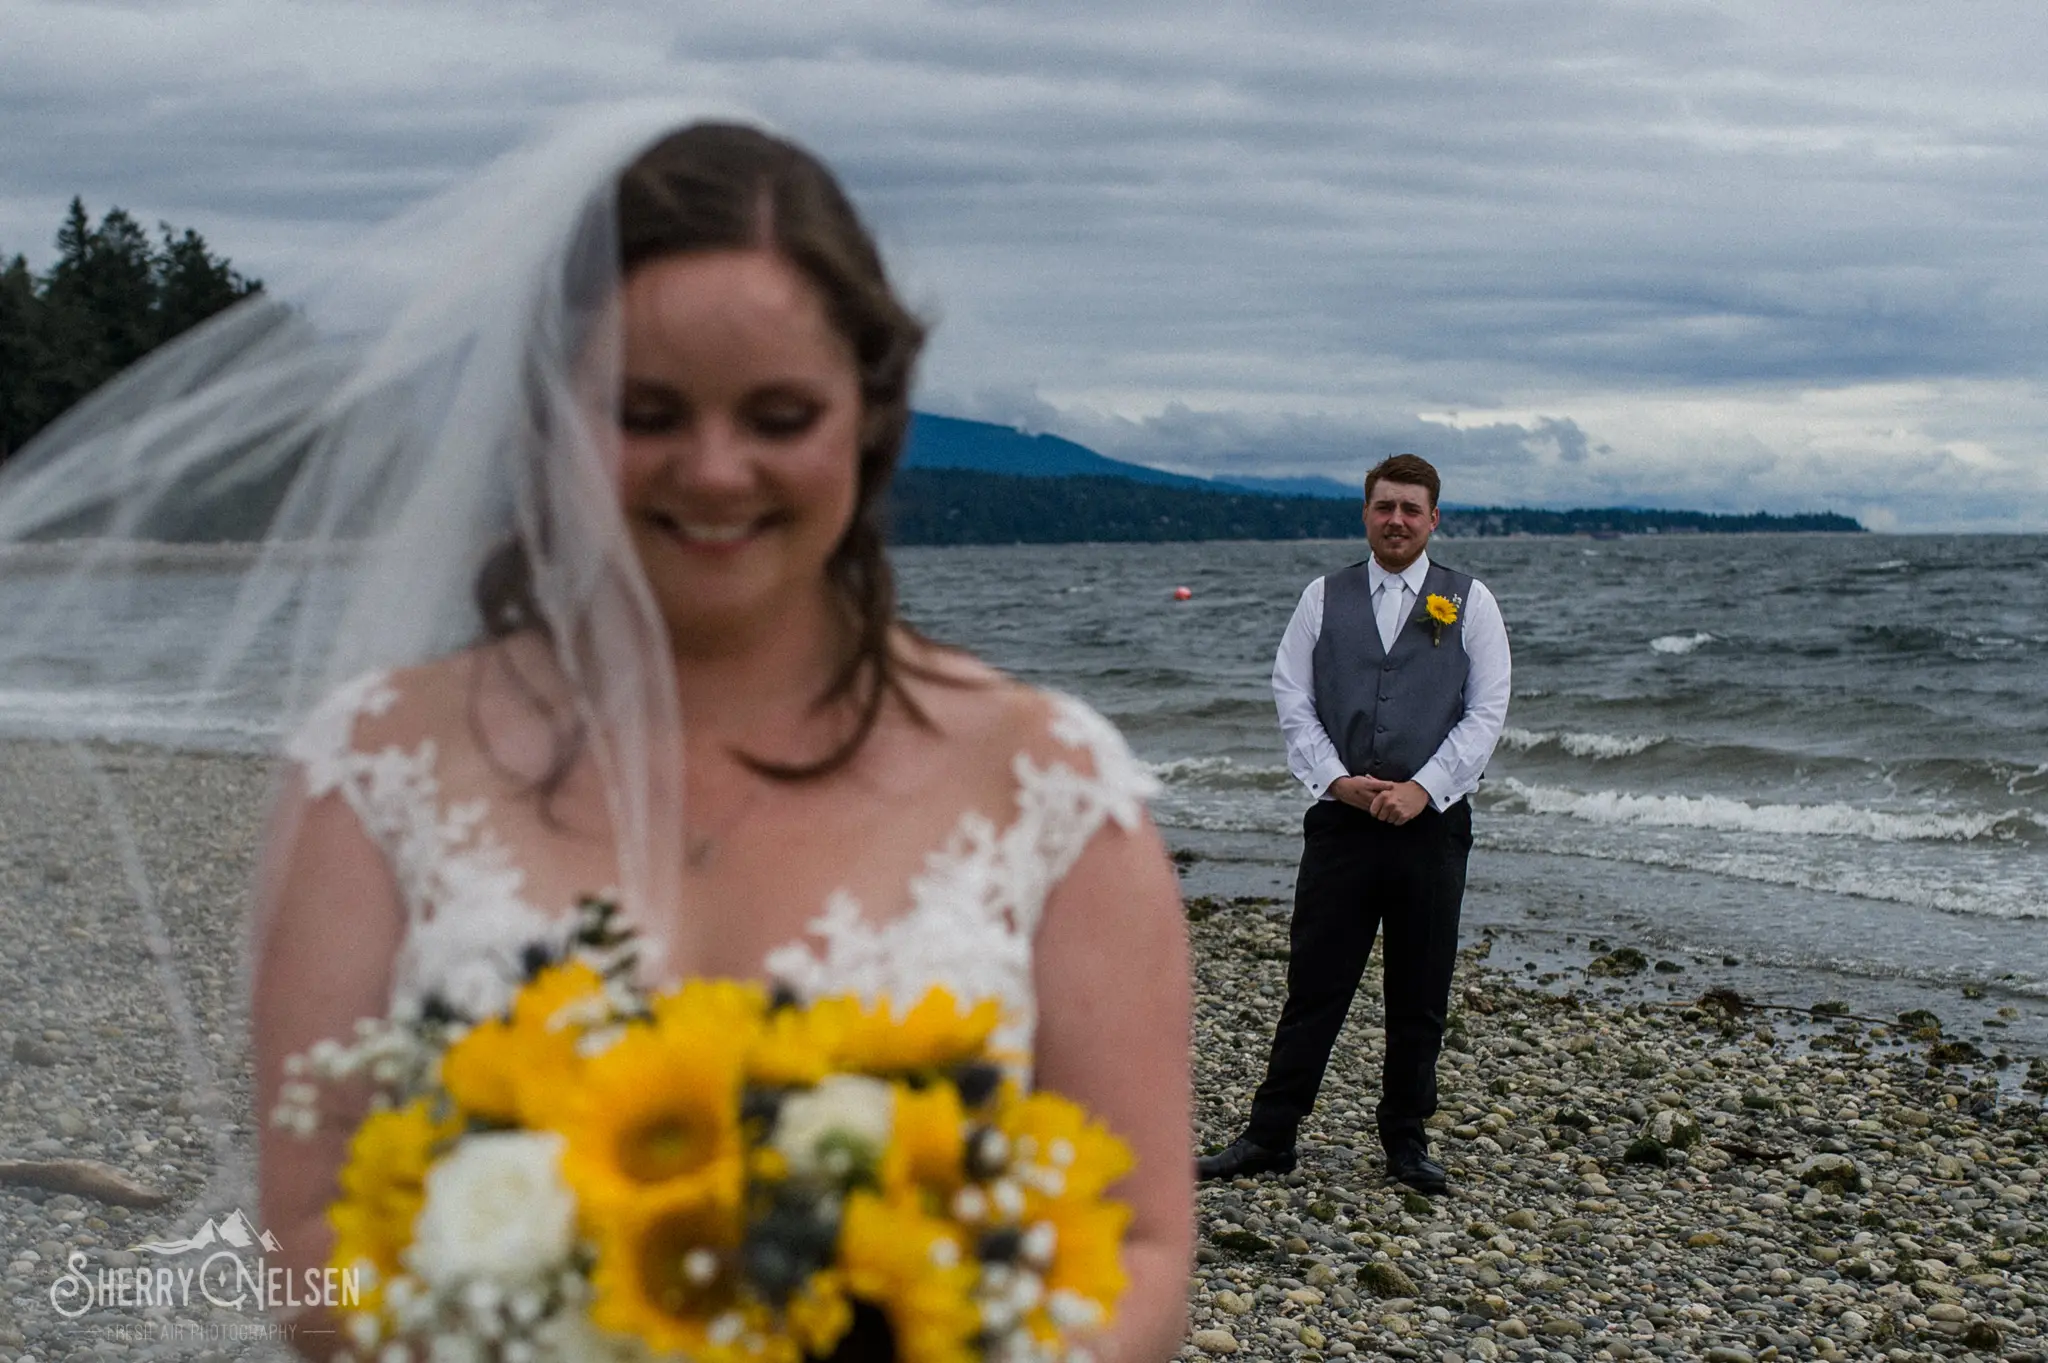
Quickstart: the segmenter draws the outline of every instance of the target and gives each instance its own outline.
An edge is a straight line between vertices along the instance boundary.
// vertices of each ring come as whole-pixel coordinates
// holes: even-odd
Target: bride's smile
[[[622,448],[622,496],[646,576],[680,647],[712,645],[739,626],[750,630],[816,610],[827,594],[825,566],[855,513],[862,404],[857,365],[814,286],[775,250],[700,252],[657,259],[637,268],[621,287],[624,349],[618,419]]]

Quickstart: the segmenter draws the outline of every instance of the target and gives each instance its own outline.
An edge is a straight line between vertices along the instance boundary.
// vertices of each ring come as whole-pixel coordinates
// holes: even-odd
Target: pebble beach
[[[1453,1183],[1449,1197],[1430,1199],[1385,1181],[1372,1115],[1381,1037],[1376,960],[1340,1040],[1293,1174],[1202,1185],[1187,1359],[1385,1357],[1451,1363],[1455,1360],[1699,1359],[1720,1363],[1792,1359],[2048,1359],[2048,1118],[2041,1106],[2042,1071],[1942,1062],[1937,1021],[1762,1013],[1728,990],[1679,1007],[1629,986],[1654,965],[1625,944],[1591,943],[1583,968],[1536,988],[1486,964],[1494,941],[1483,934],[1460,954],[1432,1142]],[[1198,1146],[1216,1149],[1240,1132],[1285,989],[1286,905],[1268,897],[1189,894],[1187,905],[1198,980],[1195,1050]]]
[[[0,1358],[13,1363],[109,1363],[166,1352],[235,1356],[269,1354],[259,1318],[245,1311],[96,1304],[73,1319],[58,1314],[52,1294],[74,1252],[87,1255],[87,1272],[144,1266],[134,1246],[179,1237],[239,1206],[254,1218],[241,943],[247,887],[270,777],[267,765],[249,758],[126,745],[82,747],[0,742]],[[121,1180],[100,1196],[27,1183],[36,1168],[80,1160]]]
[[[1944,1039],[1938,1020],[1758,1011],[1730,992],[1679,1004],[1646,988],[1656,964],[1624,942],[1587,943],[1583,961],[1539,983],[1490,967],[1491,938],[1477,934],[1462,953],[1433,1141],[1454,1182],[1451,1196],[1430,1200],[1383,1181],[1371,1116],[1380,1042],[1376,975],[1355,1005],[1293,1175],[1202,1187],[1185,1358],[1498,1360],[1659,1359],[2048,1359],[2048,1120],[2041,1107],[2048,1071],[2020,1056],[2001,1069]],[[138,1243],[183,1234],[239,1205],[256,1215],[246,1181],[251,1138],[237,972],[241,908],[268,774],[251,759],[153,748],[0,744],[0,1168],[0,1289],[0,1363],[114,1363],[171,1349],[233,1357],[275,1354],[275,1342],[236,1335],[250,1316],[119,1305],[64,1318],[50,1290],[74,1252],[98,1267],[135,1263]],[[1204,862],[1188,856],[1184,883],[1197,975],[1195,1144],[1211,1149],[1237,1134],[1285,988],[1286,904],[1267,897],[1209,892]],[[88,1160],[122,1180],[98,1195],[23,1182],[22,1168]]]

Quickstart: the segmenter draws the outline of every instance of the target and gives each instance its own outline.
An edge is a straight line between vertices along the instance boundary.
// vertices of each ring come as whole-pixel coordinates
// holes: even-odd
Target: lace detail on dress
[[[1107,721],[1077,699],[1054,694],[1049,734],[1064,748],[1087,755],[1087,771],[1057,758],[1041,764],[1026,752],[1013,758],[1018,812],[1006,827],[971,809],[910,882],[910,910],[884,925],[869,925],[853,895],[835,892],[801,940],[768,953],[764,973],[807,997],[844,993],[908,1003],[940,984],[965,1001],[997,998],[1005,1018],[994,1039],[1026,1075],[1037,1020],[1032,965],[1034,939],[1047,897],[1106,821],[1134,829],[1157,783]],[[559,952],[574,929],[574,914],[545,914],[524,899],[525,873],[487,825],[488,803],[481,798],[443,807],[434,741],[362,752],[353,740],[359,718],[386,713],[397,699],[390,678],[380,672],[346,684],[322,703],[286,743],[286,754],[302,766],[313,799],[339,791],[384,853],[405,904],[410,924],[395,967],[393,1014],[413,1018],[434,998],[472,1017],[503,1011],[523,976],[523,953],[536,942]]]
[[[1048,895],[1107,820],[1134,829],[1158,783],[1133,756],[1114,727],[1078,699],[1055,694],[1051,734],[1061,745],[1089,754],[1092,774],[1057,759],[1041,766],[1025,753],[1013,759],[1018,786],[1016,817],[1002,830],[977,810],[965,812],[945,846],[931,853],[910,886],[911,910],[884,925],[870,926],[852,895],[838,892],[808,928],[808,939],[769,953],[766,972],[805,997],[848,992],[870,999],[885,995],[905,1006],[937,983],[964,999],[998,998],[1005,1019],[994,1039],[999,1049],[1028,1058],[1035,1032],[1036,1004],[1031,970],[1033,940]]]
[[[332,792],[347,781],[354,726],[361,715],[383,715],[397,699],[387,673],[371,672],[342,685],[320,702],[284,744],[286,756],[301,765],[310,798],[319,799]]]
[[[372,673],[343,685],[320,704],[285,744],[286,755],[302,766],[309,796],[315,800],[338,790],[387,859],[407,912],[409,928],[394,971],[393,1014],[416,1017],[431,996],[472,1017],[501,1011],[524,976],[522,956],[529,944],[560,945],[574,928],[571,921],[539,912],[523,898],[525,874],[486,825],[488,802],[478,798],[442,808],[435,742],[428,738],[409,750],[394,744],[369,753],[354,747],[354,728],[361,716],[385,714],[397,698],[388,674]]]

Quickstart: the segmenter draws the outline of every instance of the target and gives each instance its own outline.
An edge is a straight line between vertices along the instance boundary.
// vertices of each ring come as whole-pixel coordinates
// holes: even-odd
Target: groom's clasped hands
[[[1394,782],[1371,776],[1347,776],[1334,781],[1329,788],[1330,793],[1342,802],[1364,810],[1375,818],[1396,825],[1405,824],[1422,812],[1429,802],[1428,792],[1416,781]]]

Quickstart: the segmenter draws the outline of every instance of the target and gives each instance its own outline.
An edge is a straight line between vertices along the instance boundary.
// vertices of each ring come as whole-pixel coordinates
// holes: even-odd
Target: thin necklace
[[[686,869],[693,872],[700,871],[709,866],[724,843],[737,829],[758,802],[765,788],[760,775],[750,772],[749,791],[737,806],[713,827],[692,833],[686,822],[684,829],[684,864]]]

